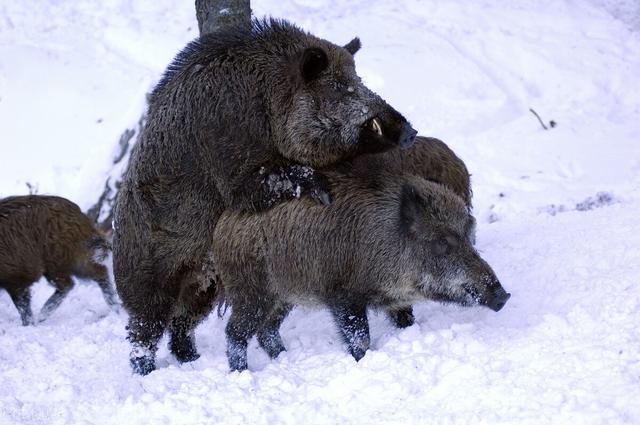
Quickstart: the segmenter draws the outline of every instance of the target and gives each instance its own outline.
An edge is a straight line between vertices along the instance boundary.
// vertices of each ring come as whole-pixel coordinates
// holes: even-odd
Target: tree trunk
[[[249,25],[251,17],[250,0],[195,0],[196,15],[201,36],[213,32],[223,26],[238,22],[243,22]]]
[[[113,166],[105,182],[103,191],[94,205],[87,210],[87,215],[96,223],[98,228],[109,234],[112,229],[113,209],[123,173],[126,168],[134,143],[138,138],[145,123],[146,113],[143,113],[135,128],[126,129],[120,137],[118,151],[113,160]],[[237,22],[244,22],[249,26],[251,17],[250,0],[195,0],[196,16],[201,36],[214,31],[222,26]]]

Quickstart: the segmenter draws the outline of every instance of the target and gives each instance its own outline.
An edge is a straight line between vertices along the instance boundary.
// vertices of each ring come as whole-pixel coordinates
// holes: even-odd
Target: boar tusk
[[[378,118],[374,118],[371,123],[371,126],[374,132],[375,132],[380,136],[384,135],[383,134],[382,129],[380,122]]]

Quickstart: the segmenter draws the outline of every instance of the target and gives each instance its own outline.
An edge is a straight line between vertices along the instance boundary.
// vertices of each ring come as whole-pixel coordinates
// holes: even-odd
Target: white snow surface
[[[479,249],[513,297],[501,312],[424,302],[415,306],[416,324],[404,330],[395,329],[381,313],[369,312],[373,347],[358,364],[349,356],[327,311],[294,310],[281,327],[287,351],[272,362],[253,340],[249,348],[249,372],[229,373],[225,353],[224,320],[213,315],[195,331],[201,358],[190,364],[179,365],[162,342],[158,355],[158,370],[145,377],[132,375],[128,362],[129,345],[125,338],[126,313],[110,313],[96,284],[78,285],[46,323],[24,328],[6,292],[0,292],[0,424],[502,424],[639,424],[640,420],[640,90],[640,7],[636,1],[594,0],[481,1],[269,0],[253,2],[254,14],[288,18],[313,33],[343,45],[357,34],[364,43],[355,64],[366,83],[406,115],[421,134],[443,138],[466,162],[472,174]],[[27,193],[27,181],[40,192],[67,196],[85,209],[95,201],[111,168],[120,132],[136,123],[144,107],[144,98],[175,53],[198,33],[192,1],[146,0],[0,1],[0,196]],[[32,288],[36,312],[53,290],[42,280]],[[528,108],[558,125],[545,132]]]

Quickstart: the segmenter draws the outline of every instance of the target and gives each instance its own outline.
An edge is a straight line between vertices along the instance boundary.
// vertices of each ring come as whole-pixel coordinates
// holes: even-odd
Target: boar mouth
[[[364,127],[365,128],[376,134],[377,136],[382,137],[383,135],[382,124],[381,120],[377,117],[375,117],[365,122]]]
[[[465,285],[464,289],[467,294],[473,301],[468,304],[478,304],[487,307],[496,312],[500,311],[512,295],[510,294],[500,287],[489,291],[483,297],[476,289],[469,285]]]

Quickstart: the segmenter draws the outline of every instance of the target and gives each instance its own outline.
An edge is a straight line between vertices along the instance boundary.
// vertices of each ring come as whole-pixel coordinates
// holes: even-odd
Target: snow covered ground
[[[416,306],[416,325],[398,331],[381,315],[371,312],[372,350],[357,364],[346,352],[327,312],[296,309],[284,323],[282,333],[288,351],[272,362],[253,342],[250,346],[248,372],[228,374],[223,331],[226,319],[210,318],[196,330],[201,358],[192,364],[179,365],[162,345],[157,371],[145,377],[131,375],[125,333],[126,314],[109,313],[96,284],[79,284],[48,323],[24,329],[6,292],[0,293],[0,424],[427,424],[489,423],[640,424],[640,169],[640,6],[636,1],[594,0],[481,1],[267,0],[254,3],[254,13],[288,18],[314,33],[342,45],[358,34],[364,44],[355,62],[366,83],[408,117],[421,134],[441,137],[465,160],[473,175],[475,213],[479,223],[478,246],[512,297],[502,312],[429,303]],[[0,196],[28,192],[27,181],[41,193],[61,194],[87,208],[94,202],[109,171],[120,132],[136,123],[144,104],[144,97],[174,54],[197,33],[192,1],[144,0],[7,2],[0,4]],[[42,281],[33,288],[35,311],[53,291]],[[529,111],[530,107],[558,126],[546,132]]]

